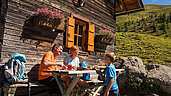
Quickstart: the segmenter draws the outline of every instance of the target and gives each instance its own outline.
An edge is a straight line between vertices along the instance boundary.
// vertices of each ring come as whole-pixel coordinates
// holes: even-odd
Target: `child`
[[[116,80],[116,72],[115,67],[113,63],[115,59],[115,54],[113,53],[106,53],[104,56],[104,63],[108,66],[93,66],[96,68],[106,68],[106,89],[104,93],[99,96],[118,96],[119,92],[118,86]]]

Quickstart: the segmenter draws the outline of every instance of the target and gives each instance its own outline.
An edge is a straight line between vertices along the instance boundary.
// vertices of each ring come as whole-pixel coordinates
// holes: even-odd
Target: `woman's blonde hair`
[[[114,62],[116,55],[113,53],[105,53],[105,55],[104,56],[109,58],[111,62]]]
[[[70,52],[74,52],[79,51],[79,48],[75,46],[72,46],[70,50]]]

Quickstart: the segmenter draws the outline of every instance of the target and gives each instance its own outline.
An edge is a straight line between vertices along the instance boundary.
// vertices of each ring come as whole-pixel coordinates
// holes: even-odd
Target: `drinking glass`
[[[66,69],[71,70],[72,70],[72,65],[70,64],[68,64],[68,68]]]

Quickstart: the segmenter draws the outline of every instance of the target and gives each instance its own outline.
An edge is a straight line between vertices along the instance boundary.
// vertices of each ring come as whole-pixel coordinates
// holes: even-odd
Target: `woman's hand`
[[[75,66],[71,67],[75,70],[78,68]]]

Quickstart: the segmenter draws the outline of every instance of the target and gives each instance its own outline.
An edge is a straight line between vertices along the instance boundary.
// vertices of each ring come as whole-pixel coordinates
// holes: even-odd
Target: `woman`
[[[74,47],[71,47],[70,51],[71,55],[65,57],[64,60],[64,67],[65,65],[67,69],[69,69],[68,66],[69,64],[73,69],[77,69],[75,68],[79,67],[79,58],[77,57],[78,55],[78,48],[76,46],[72,46]],[[72,81],[73,77],[69,76],[71,77],[67,76],[61,76],[61,78],[65,83],[66,81],[66,87],[69,87],[70,82]]]
[[[76,70],[77,70],[78,67],[79,69],[79,62],[80,64],[79,60],[78,56],[77,58],[79,50],[78,47],[74,46],[72,46],[70,50],[71,55],[65,57],[64,60],[64,64],[68,70],[69,69],[71,68],[69,68],[71,65],[72,68],[71,69]],[[66,81],[66,86],[69,87],[69,85],[74,77],[72,76],[61,76],[61,78],[65,83]],[[81,86],[88,86],[88,83],[87,85],[85,81],[80,79],[78,82],[78,85]]]

